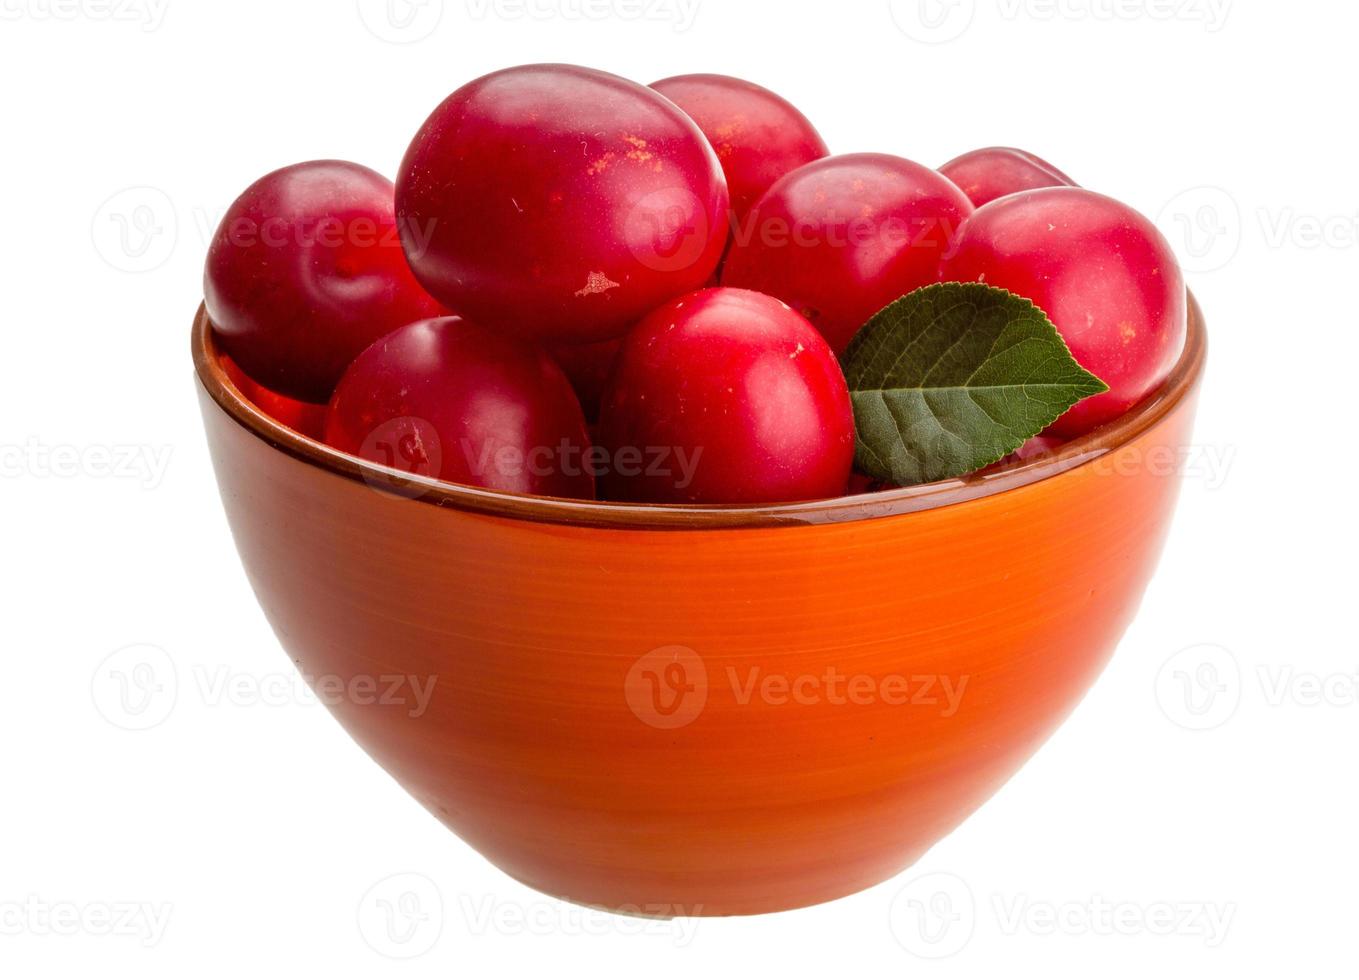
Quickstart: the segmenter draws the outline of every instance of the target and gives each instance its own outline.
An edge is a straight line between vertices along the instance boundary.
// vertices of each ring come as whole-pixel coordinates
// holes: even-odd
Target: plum
[[[745,290],[717,287],[686,296],[658,308],[625,337],[601,407],[600,442],[610,453],[612,468],[601,480],[602,495],[615,500],[679,503],[762,503],[838,497],[845,492],[854,454],[854,424],[846,383],[831,348],[807,320],[775,298]]]
[[[759,201],[733,243],[722,273],[722,285],[756,290],[782,299],[814,324],[839,354],[858,331],[881,308],[919,287],[935,282],[938,266],[960,224],[974,209],[967,198],[950,180],[919,164],[886,154],[855,154],[829,157],[801,167],[777,181]]]
[[[1058,187],[1012,194],[983,206],[963,225],[953,252],[940,263],[942,281],[980,281],[1027,298],[1047,313],[1078,362],[1110,386],[1107,392],[1079,402],[1047,430],[1046,434],[1069,440],[1114,419],[1157,388],[1166,379],[1183,350],[1187,328],[1187,293],[1183,276],[1169,244],[1149,220],[1125,204],[1083,188]]]
[[[704,285],[715,271],[727,239],[728,192],[717,156],[692,120],[667,99],[651,89],[607,73],[567,65],[528,65],[496,72],[461,87],[434,110],[413,141],[402,163],[396,189],[398,222],[415,275],[436,298],[484,327],[555,345],[596,342],[620,335],[652,308]]]
[[[650,86],[671,100],[696,122],[713,147],[724,171],[730,193],[732,214],[737,223],[742,220],[759,197],[778,179],[796,168],[830,154],[826,144],[812,124],[796,107],[775,93],[752,82],[719,74],[690,74],[656,81]]]
[[[339,383],[329,405],[324,441],[341,450],[406,472],[457,483],[517,493],[592,499],[594,481],[586,460],[590,444],[582,411],[565,375],[545,350],[475,325],[457,316],[410,323],[377,341],[354,361]]]
[[[228,209],[210,245],[204,277],[205,305],[221,346],[248,376],[275,392],[307,402],[325,402],[350,361],[380,336],[410,322],[446,312],[417,283],[407,263],[396,227],[392,183],[369,168],[345,161],[321,160],[284,167],[254,182]]]
[[[980,207],[997,198],[1022,191],[1055,186],[1076,186],[1074,181],[1061,171],[1037,156],[1019,149],[1007,147],[991,147],[971,151],[941,166],[938,170],[957,185],[969,198],[975,207]]]

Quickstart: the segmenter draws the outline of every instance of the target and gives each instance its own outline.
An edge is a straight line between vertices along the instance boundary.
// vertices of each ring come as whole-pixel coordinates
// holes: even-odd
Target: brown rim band
[[[403,473],[354,457],[291,430],[260,411],[242,395],[224,372],[206,310],[200,306],[192,331],[192,353],[198,380],[213,401],[239,424],[265,442],[299,460],[347,478],[377,485],[396,478],[419,493],[412,500],[427,504],[533,522],[635,530],[706,530],[724,528],[753,528],[860,521],[911,513],[955,504],[1025,486],[1087,464],[1126,445],[1157,424],[1185,400],[1200,382],[1206,357],[1207,338],[1202,311],[1190,295],[1186,348],[1164,386],[1118,419],[1061,447],[1056,453],[965,478],[821,501],[765,505],[664,505],[620,503],[528,496],[454,484]]]

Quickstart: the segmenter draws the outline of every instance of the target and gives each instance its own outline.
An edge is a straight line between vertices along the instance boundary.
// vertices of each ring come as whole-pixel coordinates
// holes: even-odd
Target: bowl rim
[[[1016,462],[966,477],[825,500],[757,505],[704,505],[621,503],[526,495],[450,483],[395,470],[343,452],[289,428],[261,411],[243,395],[225,371],[205,305],[200,305],[192,330],[191,347],[197,382],[227,416],[260,440],[300,461],[346,479],[366,483],[376,491],[418,503],[527,522],[628,530],[697,530],[762,528],[856,522],[921,512],[988,497],[1046,480],[1090,463],[1129,444],[1168,416],[1199,387],[1206,359],[1207,339],[1203,313],[1192,293],[1188,295],[1186,346],[1164,385],[1115,420],[1063,445],[1054,453],[1036,459]]]

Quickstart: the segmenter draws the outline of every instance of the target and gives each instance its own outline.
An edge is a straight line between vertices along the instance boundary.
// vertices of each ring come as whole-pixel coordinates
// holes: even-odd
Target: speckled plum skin
[[[955,249],[940,265],[942,281],[981,281],[1028,298],[1048,314],[1078,361],[1108,384],[1110,391],[1078,403],[1047,430],[1047,434],[1069,440],[1121,415],[1165,381],[1184,348],[1187,326],[1187,294],[1184,280],[1170,246],[1149,220],[1119,201],[1079,188],[1048,188],[1003,197],[977,210],[962,228]]]
[[[739,221],[775,181],[797,168],[830,154],[825,142],[805,115],[781,96],[752,82],[729,76],[714,74],[695,74],[672,77],[655,82],[650,86],[675,103],[696,122],[715,150],[727,180],[733,216]]]
[[[845,493],[854,453],[853,416],[846,383],[832,351],[812,325],[782,302],[756,292],[716,287],[683,297],[657,309],[626,336],[604,397],[599,442],[610,451],[614,467],[600,482],[607,499],[659,503],[764,503],[831,498]],[[621,463],[629,451],[648,461],[624,474]]]
[[[325,402],[348,364],[377,338],[409,322],[446,313],[417,283],[407,263],[395,223],[392,182],[366,167],[344,161],[324,160],[293,165],[268,174],[250,186],[228,209],[210,245],[204,276],[205,305],[221,346],[251,378],[275,392],[309,402]]]
[[[1058,186],[1076,186],[1076,182],[1052,165],[1035,155],[1019,149],[1007,147],[990,147],[972,151],[956,158],[940,167],[939,171],[957,185],[969,198],[975,207],[980,207],[1003,196],[1023,191]]]
[[[814,323],[837,353],[842,352],[859,329],[879,310],[915,289],[935,282],[939,263],[962,222],[974,209],[958,187],[936,172],[913,162],[886,154],[855,154],[829,157],[803,166],[777,181],[760,200],[736,236],[723,268],[722,285],[762,291],[783,300]]]
[[[457,90],[434,111],[409,147],[396,184],[397,214],[412,267],[422,284],[446,305],[484,326],[551,344],[595,342],[620,335],[650,309],[707,283],[719,263],[727,234],[728,191],[717,157],[696,125],[670,101],[644,86],[600,71],[566,65],[529,65],[492,73]]]
[[[329,404],[324,440],[342,451],[416,475],[509,492],[590,499],[594,497],[594,479],[585,457],[591,445],[579,403],[560,367],[541,348],[479,327],[455,316],[412,323],[378,340],[355,360],[339,383]]]

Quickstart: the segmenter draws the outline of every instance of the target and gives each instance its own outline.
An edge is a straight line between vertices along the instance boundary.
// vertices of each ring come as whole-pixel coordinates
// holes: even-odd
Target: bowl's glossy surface
[[[1092,683],[1136,610],[1170,521],[1206,347],[1201,315],[1194,306],[1186,354],[1165,388],[1124,418],[1044,458],[973,479],[818,503],[756,508],[646,507],[522,498],[416,480],[393,483],[386,472],[291,432],[250,406],[226,375],[201,312],[192,337],[203,415],[224,503],[246,571],[280,640],[304,674],[358,681],[332,710],[359,743],[437,817],[506,872],[546,892],[591,905],[667,914],[750,914],[817,903],[872,885],[903,869],[989,797],[1052,732]],[[409,681],[384,698],[395,677],[434,685],[423,708]]]

